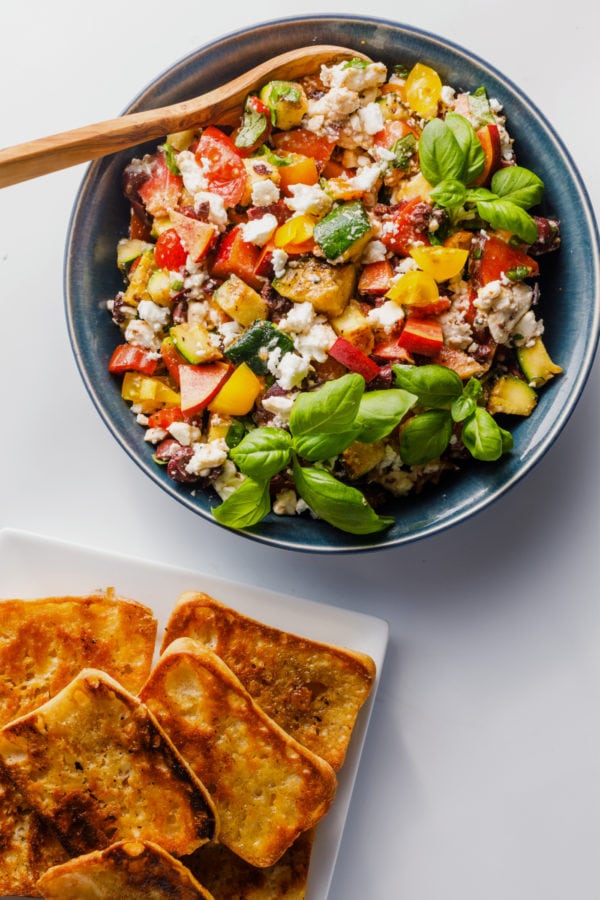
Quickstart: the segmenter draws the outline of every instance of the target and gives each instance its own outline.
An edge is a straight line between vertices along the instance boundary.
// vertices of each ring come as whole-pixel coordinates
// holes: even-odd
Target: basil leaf
[[[462,206],[468,198],[468,194],[463,182],[456,179],[444,179],[435,186],[431,192],[431,196],[439,206],[449,209]]]
[[[510,201],[523,209],[528,209],[541,201],[544,190],[544,183],[537,175],[528,169],[518,166],[509,166],[496,171],[492,177],[490,186],[492,191],[502,199]]]
[[[449,405],[462,394],[463,387],[462,382],[457,373],[446,367],[434,364],[428,364],[421,366],[414,366],[397,364],[393,366],[396,383],[405,390],[416,395],[420,403],[426,407],[440,407]]]
[[[400,422],[417,401],[417,397],[410,392],[400,389],[386,389],[388,390],[372,391],[366,392],[361,399],[355,422],[358,428],[355,440],[367,443],[371,443],[381,439],[388,435]]]
[[[488,411],[481,407],[476,407],[473,416],[464,422],[462,433],[462,441],[473,457],[483,461],[495,461],[502,455],[504,442],[500,427]]]
[[[400,445],[400,454],[403,462],[409,465],[423,465],[439,457],[446,448],[452,434],[452,419],[449,411],[436,409],[427,411],[412,418],[402,430]]]
[[[294,436],[346,429],[354,421],[365,386],[363,377],[354,373],[350,373],[327,383],[315,391],[302,393],[297,396],[291,411],[289,423],[290,431]]]
[[[430,184],[435,185],[446,179],[452,179],[461,180],[465,163],[465,158],[462,150],[451,129],[443,120],[435,118],[426,123],[419,141],[419,160],[422,174]]]
[[[158,149],[163,149],[165,156],[165,160],[168,170],[174,175],[179,175],[180,173],[176,160],[176,154],[173,147],[167,142]]]
[[[248,433],[239,444],[230,451],[230,456],[242,473],[256,479],[267,480],[280,471],[289,463],[291,452],[291,437],[284,429],[266,426],[257,428]]]
[[[341,69],[354,68],[363,69],[367,67],[369,63],[366,59],[358,58],[352,58],[344,62]]]
[[[343,483],[323,470],[315,468],[303,468],[295,461],[294,474],[297,491],[315,515],[337,528],[343,531],[355,534],[367,534],[384,530],[394,523],[394,518],[379,516],[366,500],[360,491]]]
[[[406,170],[410,160],[414,153],[417,145],[415,136],[411,133],[409,133],[400,138],[395,141],[390,149],[394,156],[393,160],[391,161],[392,167]]]
[[[473,399],[476,400],[482,395],[483,389],[481,382],[475,377],[471,377],[468,381],[463,390],[464,395]]]
[[[476,405],[474,400],[464,393],[461,397],[454,401],[451,407],[451,415],[454,422],[461,422],[474,413]]]
[[[452,132],[459,145],[464,157],[463,170],[460,178],[465,184],[469,184],[476,180],[483,170],[485,163],[485,154],[482,146],[471,123],[463,116],[456,113],[448,112],[444,120]]]
[[[262,520],[269,512],[271,508],[269,488],[269,482],[259,482],[247,477],[236,490],[219,506],[212,509],[213,516],[221,524],[232,528],[241,529],[248,528]]]
[[[509,200],[500,199],[498,200],[477,203],[477,211],[480,217],[490,224],[494,229],[511,231],[525,242],[532,245],[537,239],[537,226],[533,218],[523,209]]]
[[[475,188],[470,188],[467,190],[466,201],[475,203],[482,201],[494,201],[499,199],[498,195],[483,187],[479,187]]]
[[[350,445],[356,438],[356,428],[347,431],[322,433],[306,435],[300,435],[294,438],[293,445],[294,449],[300,457],[309,461],[325,460],[338,455]]]
[[[507,430],[500,427],[499,428],[501,434],[502,442],[502,452],[505,453],[509,452],[513,449],[514,445],[514,440],[512,434]]]
[[[266,136],[268,125],[267,118],[264,114],[247,107],[244,113],[241,126],[234,139],[235,146],[242,149],[250,148],[257,144],[263,136]]]

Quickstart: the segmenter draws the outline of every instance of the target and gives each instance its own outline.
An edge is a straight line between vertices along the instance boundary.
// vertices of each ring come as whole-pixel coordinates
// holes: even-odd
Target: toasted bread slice
[[[182,861],[213,894],[216,900],[305,900],[309,866],[315,829],[302,833],[276,864],[267,868],[258,868],[251,866],[223,845],[212,841],[200,848]]]
[[[117,842],[102,850],[77,857],[63,864],[49,869],[39,880],[38,887],[42,896],[48,900],[149,900],[214,900],[211,894],[203,887],[186,867],[160,846],[152,842],[128,840]]]
[[[83,667],[101,668],[133,693],[137,693],[148,676],[155,650],[157,623],[151,610],[140,603],[115,596],[112,590],[102,593],[81,597],[57,597],[27,601],[15,599],[0,600],[0,726],[44,703],[70,681]]]
[[[180,638],[169,646],[159,660],[140,695],[211,794],[218,812],[220,824],[220,841],[252,865],[261,867],[273,865],[302,831],[314,826],[327,811],[335,795],[337,779],[331,767],[281,729],[255,702],[234,674],[216,654],[190,638]]]
[[[359,709],[368,697],[375,679],[375,664],[370,657],[362,653],[314,641],[282,631],[244,616],[203,593],[185,592],[179,599],[168,622],[162,645],[162,651],[176,638],[188,636],[202,643],[217,653],[234,672],[259,705],[286,731],[301,743],[326,760],[336,771],[342,766]]]
[[[0,896],[17,895],[40,896],[35,885],[38,879],[48,867],[62,863],[68,859],[68,853],[58,839],[52,828],[29,807],[22,796],[9,779],[0,770]]]
[[[145,706],[104,672],[86,668],[53,698],[34,711],[6,725],[0,732],[0,763],[32,807],[53,823],[71,855],[102,849],[118,840],[131,838],[154,841],[176,855],[188,853],[215,836],[216,814],[210,796]]]

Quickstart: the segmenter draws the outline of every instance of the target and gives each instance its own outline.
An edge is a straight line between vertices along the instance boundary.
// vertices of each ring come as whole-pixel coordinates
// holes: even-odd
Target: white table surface
[[[127,458],[96,414],[77,373],[66,330],[62,293],[63,247],[72,203],[84,170],[82,166],[3,190],[0,194],[1,351],[0,524],[193,569],[380,616],[390,622],[390,644],[329,900],[400,898],[410,900],[596,900],[600,895],[598,836],[600,832],[600,478],[600,371],[598,359],[574,415],[548,455],[522,483],[494,506],[442,535],[376,555],[322,556],[273,549],[216,528],[173,502]],[[172,4],[150,0],[136,6],[110,0],[94,6],[75,0],[25,1],[4,8],[0,62],[0,146],[115,116],[161,70],[217,36],[248,25],[296,13],[369,13],[441,34],[484,58],[521,86],[553,124],[571,151],[597,210],[600,206],[598,5],[578,0],[560,6],[536,0],[402,4],[384,0],[331,2],[327,8],[315,0],[284,7],[270,0],[214,4],[185,0]]]

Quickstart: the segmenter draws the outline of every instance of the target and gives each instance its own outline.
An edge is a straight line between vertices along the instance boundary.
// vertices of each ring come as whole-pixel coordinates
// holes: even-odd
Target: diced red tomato
[[[155,260],[157,265],[161,268],[165,268],[175,272],[185,264],[187,257],[187,252],[184,247],[177,231],[173,228],[169,228],[162,232],[158,238],[155,247]]]
[[[411,353],[431,357],[436,355],[443,345],[443,333],[441,323],[435,318],[425,318],[415,315],[409,315],[405,322],[404,327],[399,339],[399,346]]]
[[[114,351],[109,361],[108,367],[109,373],[118,374],[128,371],[135,371],[147,375],[153,375],[157,366],[157,359],[147,351],[142,348],[125,343],[117,346]]]
[[[138,188],[138,193],[147,210],[150,215],[159,217],[167,215],[169,208],[177,205],[183,188],[183,179],[178,175],[173,174],[167,164],[164,152],[158,151],[151,162],[151,176]]]
[[[400,334],[388,339],[380,342],[375,346],[372,354],[376,359],[400,361],[407,363],[413,363],[412,357],[407,349],[399,344]]]
[[[389,290],[393,273],[393,267],[388,259],[366,264],[363,269],[359,277],[358,288],[359,293],[364,294],[383,295]]]
[[[181,409],[184,414],[191,415],[206,407],[215,396],[231,373],[233,368],[229,363],[215,362],[202,365],[181,365],[179,372],[181,391]]]
[[[170,217],[174,228],[179,238],[185,253],[189,255],[193,262],[198,262],[206,256],[216,240],[217,231],[214,225],[175,210],[171,210]]]
[[[437,316],[449,309],[451,305],[451,301],[446,297],[441,297],[435,302],[418,307],[419,315],[424,317],[433,316]]]
[[[512,247],[500,238],[493,235],[484,242],[481,258],[479,262],[478,283],[483,286],[493,281],[499,280],[502,276],[514,271],[526,270],[527,274],[520,277],[533,277],[539,275],[539,267],[537,261],[519,249]]]
[[[225,234],[218,245],[215,257],[210,268],[210,274],[214,277],[225,280],[230,274],[235,274],[253,288],[259,290],[264,286],[264,279],[257,275],[256,270],[261,251],[256,245],[243,240],[243,229],[238,225]]]
[[[213,126],[209,126],[203,132],[199,140],[195,155],[199,163],[203,167],[208,185],[208,190],[221,196],[225,205],[229,207],[237,205],[241,200],[245,190],[247,179],[247,173],[241,156],[233,142],[225,133]]]
[[[328,352],[331,357],[344,365],[351,371],[362,375],[367,383],[371,381],[380,374],[380,369],[376,362],[348,340],[342,337],[338,337]]]
[[[329,159],[336,144],[335,140],[321,136],[307,129],[298,128],[287,131],[278,132],[272,136],[271,142],[275,149],[310,157],[316,162],[318,170],[322,171]]]
[[[182,411],[179,407],[166,407],[152,413],[148,418],[148,428],[159,428],[165,430],[174,422],[184,421],[184,415]]]
[[[425,204],[421,198],[415,197],[393,210],[389,221],[384,223],[384,227],[380,238],[384,245],[394,253],[403,256],[408,256],[411,248],[416,242],[429,246],[430,241],[426,232],[422,227],[421,207]]]

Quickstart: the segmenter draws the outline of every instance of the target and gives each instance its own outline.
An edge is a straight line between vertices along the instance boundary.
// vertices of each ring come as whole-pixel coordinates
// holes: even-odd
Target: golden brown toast
[[[54,697],[32,712],[10,723],[0,730],[0,763],[32,808],[52,822],[71,855],[101,849],[119,840],[130,838],[154,841],[176,856],[189,853],[216,834],[216,816],[213,804],[206,790],[145,706],[104,672],[94,669],[85,669]]]
[[[62,863],[68,859],[68,854],[49,825],[31,809],[9,779],[0,770],[0,896],[19,895],[40,896],[35,886],[38,879],[48,867]]]
[[[191,637],[213,650],[232,669],[248,691],[269,716],[298,741],[326,760],[337,770],[342,766],[358,711],[369,695],[375,679],[375,664],[369,656],[359,652],[314,641],[279,630],[245,616],[202,593],[186,592],[179,599],[168,622],[162,644],[162,651],[174,640],[183,636]]]
[[[273,865],[302,831],[314,826],[327,811],[335,795],[337,780],[333,770],[326,762],[293,739],[259,707],[234,674],[216,654],[192,639],[180,638],[169,646],[160,658],[140,696],[210,792],[218,812],[220,824],[220,841],[252,865],[261,867]]]
[[[212,842],[203,846],[182,861],[211,892],[216,900],[305,900],[309,864],[315,833],[313,829],[302,833],[276,864],[267,868],[258,868],[251,866],[223,845]]]
[[[81,597],[57,597],[34,600],[9,599],[0,601],[0,726],[42,704],[68,683],[83,667],[101,668],[133,693],[137,693],[147,677],[151,667],[156,641],[157,623],[151,610],[140,603],[115,596],[112,590],[103,593]]]
[[[153,842],[128,840],[115,843],[101,851],[95,851],[49,869],[39,880],[38,885],[41,896],[49,900],[153,900],[214,900],[208,890],[203,887],[186,867],[161,847]]]

